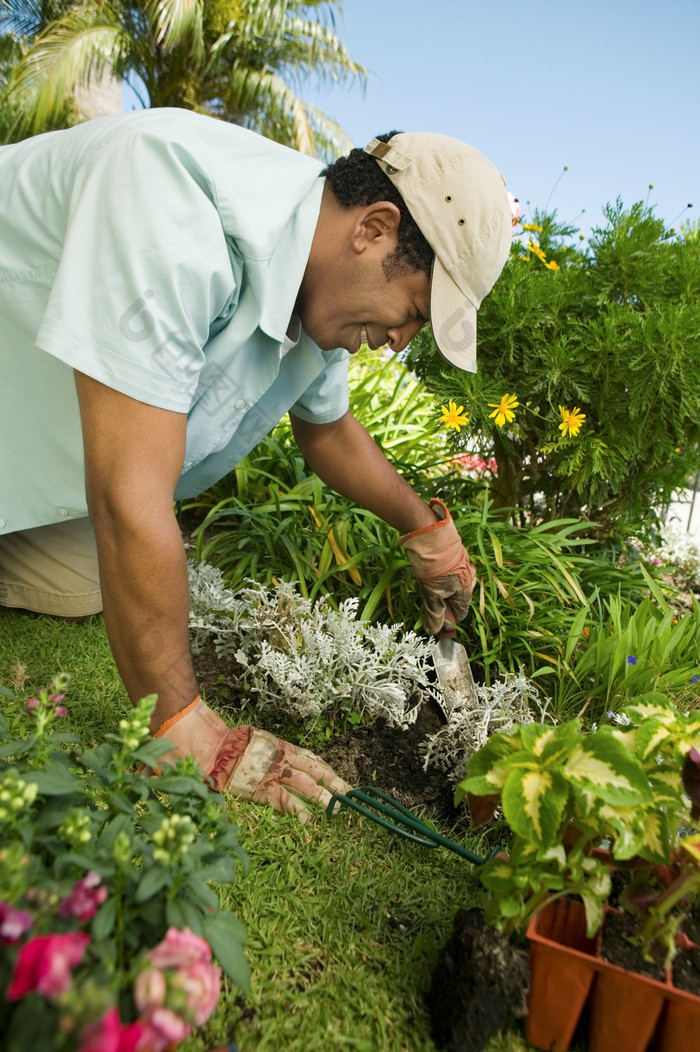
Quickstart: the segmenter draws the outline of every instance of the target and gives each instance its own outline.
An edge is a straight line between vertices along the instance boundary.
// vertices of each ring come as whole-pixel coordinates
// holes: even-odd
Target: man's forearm
[[[328,425],[311,425],[296,418],[292,419],[295,438],[308,464],[328,486],[376,514],[403,534],[435,522],[436,516],[430,508],[398,473],[363,426],[349,412],[340,420]]]
[[[199,693],[190,655],[188,637],[189,597],[185,552],[175,516],[166,510],[158,516],[139,518],[135,516],[121,522],[93,515],[98,547],[105,622],[110,643],[117,666],[131,699],[135,702],[147,694],[156,693],[159,699],[151,722],[153,731],[166,719],[189,704]]]

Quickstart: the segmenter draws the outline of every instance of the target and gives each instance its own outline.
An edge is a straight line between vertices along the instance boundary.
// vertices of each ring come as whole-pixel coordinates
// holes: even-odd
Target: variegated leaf
[[[638,754],[644,759],[655,754],[655,753],[670,736],[671,732],[670,727],[657,719],[648,719],[637,729],[637,734]]]
[[[666,723],[672,723],[676,716],[674,707],[667,695],[656,693],[648,693],[637,696],[632,704],[626,705],[622,712],[626,715],[635,723],[642,723],[645,719],[654,717]]]
[[[649,861],[664,863],[669,863],[672,845],[669,833],[669,824],[667,815],[660,811],[648,815],[644,827],[643,837],[638,852],[642,857]]]
[[[603,906],[603,901],[594,894],[584,889],[580,889],[580,894],[584,904],[586,919],[586,933],[589,938],[593,938],[600,928],[603,922],[604,911]]]
[[[632,807],[614,807],[607,804],[599,807],[599,819],[607,824],[613,839],[612,852],[615,858],[622,860],[630,858],[637,854],[644,837],[644,824],[643,817],[638,810]]]
[[[480,882],[489,890],[502,893],[512,889],[513,872],[513,868],[507,860],[497,859],[492,859],[481,867],[479,874]]]
[[[576,788],[592,792],[602,800],[614,805],[637,806],[651,803],[652,796],[648,781],[639,761],[611,733],[603,733],[604,729],[590,736],[575,748],[565,766],[564,774]]]
[[[502,803],[505,818],[514,832],[535,843],[545,847],[555,843],[568,797],[568,787],[564,778],[558,772],[539,768],[525,769],[519,768],[511,771],[502,792]]]

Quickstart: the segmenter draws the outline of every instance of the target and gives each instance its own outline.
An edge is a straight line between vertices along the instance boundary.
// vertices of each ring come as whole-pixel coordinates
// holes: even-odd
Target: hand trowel
[[[446,622],[438,634],[438,640],[433,649],[432,656],[437,675],[443,694],[442,707],[446,717],[457,707],[470,707],[476,704],[477,700],[476,688],[465,648],[455,640],[456,623],[450,606],[446,603]]]

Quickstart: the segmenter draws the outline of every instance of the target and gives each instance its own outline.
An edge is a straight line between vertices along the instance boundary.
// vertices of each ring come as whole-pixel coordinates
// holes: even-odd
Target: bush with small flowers
[[[202,772],[190,757],[154,777],[149,768],[169,747],[161,740],[150,740],[148,727],[156,698],[145,698],[97,748],[83,748],[65,729],[67,676],[60,676],[26,704],[29,733],[24,739],[14,738],[0,714],[0,1012],[3,1052],[21,1052],[31,1047],[53,1052],[155,1052],[170,1049],[209,1018],[218,1001],[222,970],[244,990],[248,982],[244,929],[234,915],[220,909],[216,884],[232,882],[246,859],[238,844],[237,833],[202,780]]]

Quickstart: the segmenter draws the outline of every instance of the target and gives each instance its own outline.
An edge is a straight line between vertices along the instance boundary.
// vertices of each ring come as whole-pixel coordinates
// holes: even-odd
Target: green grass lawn
[[[348,811],[327,822],[322,813],[306,826],[266,808],[228,798],[225,806],[240,830],[240,842],[250,856],[250,873],[224,892],[225,902],[247,926],[252,985],[247,999],[231,985],[225,987],[217,1010],[205,1028],[182,1044],[183,1052],[204,1052],[235,1037],[242,1052],[326,1052],[345,1049],[361,1052],[430,1052],[434,1050],[424,998],[439,949],[447,938],[456,909],[478,900],[476,869],[450,852],[413,845]],[[70,728],[88,745],[114,729],[130,705],[111,658],[102,620],[98,615],[79,625],[0,610],[0,683],[15,690],[16,700],[5,702],[12,724],[22,725],[27,697],[62,670],[73,675],[68,701]],[[515,1029],[492,1040],[488,1052],[520,1052],[528,1047]],[[478,841],[468,845],[479,851]]]

